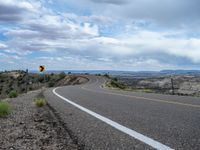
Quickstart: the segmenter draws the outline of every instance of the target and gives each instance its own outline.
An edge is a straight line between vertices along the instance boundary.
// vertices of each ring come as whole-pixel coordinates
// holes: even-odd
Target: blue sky
[[[56,1],[50,0],[0,0],[0,70],[24,69],[37,70],[39,65],[45,65],[48,70],[78,69],[117,70],[127,70],[131,71],[146,70],[181,69],[199,69],[200,63],[200,0],[161,0],[125,0],[60,0]]]

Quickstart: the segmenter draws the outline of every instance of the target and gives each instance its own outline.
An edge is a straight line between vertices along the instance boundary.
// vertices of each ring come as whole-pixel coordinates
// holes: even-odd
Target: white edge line
[[[60,87],[53,89],[53,93],[60,98],[64,100],[74,106],[85,112],[98,119],[119,130],[120,131],[131,136],[132,137],[150,146],[159,150],[173,150],[173,149],[157,141],[139,133],[120,124],[109,119],[94,112],[77,104],[66,98],[62,96],[57,93],[56,94],[56,90]]]

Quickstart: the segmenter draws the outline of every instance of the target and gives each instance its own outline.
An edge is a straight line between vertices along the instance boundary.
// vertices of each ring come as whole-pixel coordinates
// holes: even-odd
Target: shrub
[[[44,98],[38,98],[36,99],[35,100],[35,104],[37,107],[41,107],[47,104],[46,103],[46,102]]]
[[[14,98],[18,96],[18,94],[16,90],[13,90],[9,92],[9,96],[10,98]]]
[[[26,90],[27,89],[23,87],[22,89],[21,87],[21,92],[25,92]]]
[[[32,91],[33,89],[33,87],[29,87],[29,90]]]
[[[51,76],[49,75],[45,75],[45,82],[49,82],[51,78]]]
[[[112,79],[110,83],[111,85],[111,86],[116,88],[125,89],[126,87],[124,84],[117,82],[113,80]]]
[[[42,75],[41,74],[38,78],[38,80],[40,83],[44,82],[44,76]]]
[[[117,82],[119,80],[116,78],[117,77],[113,78],[113,81]]]
[[[51,81],[48,83],[48,87],[54,87],[55,85],[55,81]]]
[[[10,103],[4,102],[0,102],[0,117],[6,116],[6,115],[10,114],[11,110],[11,108],[9,104]]]
[[[107,73],[102,76],[109,78],[110,78],[109,74]]]
[[[149,89],[143,89],[142,92],[149,93],[153,93],[153,90]]]
[[[60,80],[61,79],[65,78],[66,75],[65,72],[61,72],[59,75]]]

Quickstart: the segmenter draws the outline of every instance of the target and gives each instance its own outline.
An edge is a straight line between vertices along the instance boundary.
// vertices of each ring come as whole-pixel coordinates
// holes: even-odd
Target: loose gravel
[[[70,132],[69,134],[65,127],[62,123],[60,119],[48,104],[45,106],[40,108],[36,107],[34,103],[34,99],[41,91],[36,91],[26,94],[22,95],[17,98],[10,99],[6,100],[11,104],[12,109],[12,113],[6,117],[0,119],[0,150],[74,150],[81,149],[71,137]]]

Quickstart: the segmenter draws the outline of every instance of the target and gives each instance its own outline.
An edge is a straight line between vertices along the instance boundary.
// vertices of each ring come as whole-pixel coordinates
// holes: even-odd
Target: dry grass
[[[9,114],[10,114],[11,110],[11,107],[9,103],[5,102],[0,102],[0,117],[3,117]]]
[[[46,100],[43,98],[36,98],[35,101],[34,101],[36,106],[39,107],[44,107],[42,106],[46,105]]]

